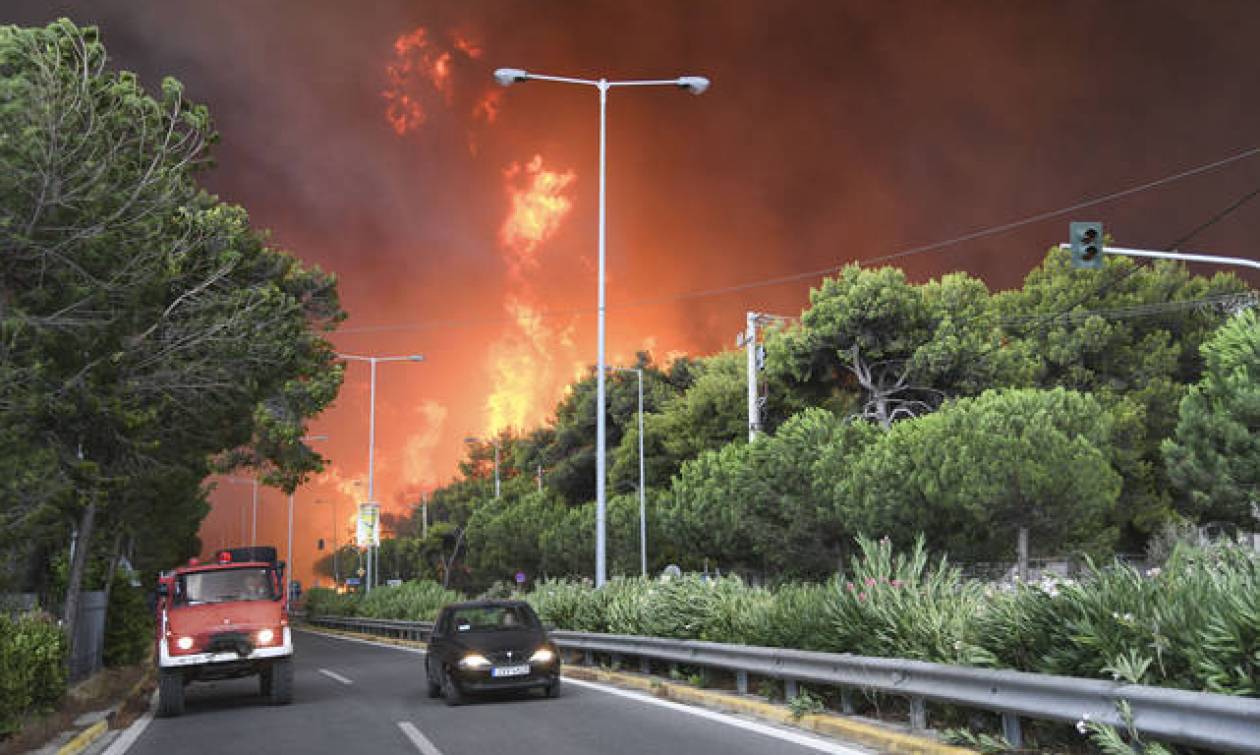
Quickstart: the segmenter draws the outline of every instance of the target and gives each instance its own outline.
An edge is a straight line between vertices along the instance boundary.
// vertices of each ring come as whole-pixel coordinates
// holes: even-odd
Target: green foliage
[[[314,616],[357,616],[360,599],[356,594],[348,593],[340,594],[330,588],[314,587],[304,592],[304,607],[307,614]]]
[[[953,400],[932,415],[896,425],[849,466],[848,474],[835,482],[834,494],[840,518],[859,531],[888,533],[902,545],[907,545],[908,533],[927,532],[932,547],[965,559],[994,560],[1013,558],[1017,529],[1029,527],[1033,545],[1050,554],[1074,548],[1091,551],[1108,547],[1114,534],[1105,527],[1123,483],[1107,459],[1111,429],[1110,417],[1090,396],[1063,390],[1016,389],[986,392],[978,397]]]
[[[1170,477],[1188,498],[1188,510],[1203,521],[1224,521],[1247,527],[1254,527],[1260,501],[1260,409],[1260,319],[1254,310],[1245,310],[1230,320],[1201,348],[1206,367],[1202,378],[1181,401],[1175,439],[1166,439],[1162,446]]]
[[[63,696],[66,686],[65,670],[67,647],[63,633],[50,617],[37,614],[26,614],[13,618],[0,613],[0,737],[12,733],[19,726],[21,716],[29,711],[47,710]]]
[[[968,641],[968,626],[983,605],[982,587],[976,583],[963,581],[960,573],[942,558],[934,569],[929,569],[928,558],[921,537],[909,553],[895,553],[889,539],[877,541],[859,536],[860,554],[853,557],[847,574],[833,582],[828,601],[831,623],[828,643],[831,648],[871,656],[907,658],[932,662],[959,664],[974,663],[981,654]]]
[[[798,694],[787,701],[788,707],[792,717],[798,721],[806,715],[823,713],[826,709],[822,699],[802,687]]]
[[[1173,750],[1161,744],[1142,739],[1134,724],[1131,708],[1126,700],[1121,700],[1116,704],[1124,726],[1124,732],[1096,721],[1081,720],[1077,725],[1078,730],[1087,735],[1091,741],[1103,755],[1173,755]]]
[[[990,593],[974,627],[973,641],[991,655],[990,664],[1041,673],[1121,679],[1132,682],[1249,696],[1260,696],[1260,558],[1235,545],[1219,545],[1206,548],[1178,547],[1171,560],[1146,576],[1123,564],[1093,569],[1081,582],[1051,580],[1039,585],[1021,586],[1010,593]]]
[[[372,618],[417,621],[433,621],[442,606],[464,599],[461,594],[443,588],[440,584],[430,581],[410,581],[397,586],[377,586],[357,603],[357,615]]]
[[[106,666],[123,666],[137,664],[145,659],[152,644],[154,634],[153,617],[146,604],[142,588],[131,586],[129,577],[120,573],[115,576],[110,592],[106,616],[103,657]]]

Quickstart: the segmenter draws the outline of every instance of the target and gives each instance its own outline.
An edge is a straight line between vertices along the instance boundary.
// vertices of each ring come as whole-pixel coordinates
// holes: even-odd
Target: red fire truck
[[[211,562],[192,563],[160,575],[158,583],[156,654],[159,670],[159,715],[179,716],[184,710],[184,690],[187,683],[259,675],[262,695],[272,704],[286,704],[291,701],[293,680],[292,656],[293,650],[283,576],[285,563],[276,560],[275,547],[246,547],[220,550]]]

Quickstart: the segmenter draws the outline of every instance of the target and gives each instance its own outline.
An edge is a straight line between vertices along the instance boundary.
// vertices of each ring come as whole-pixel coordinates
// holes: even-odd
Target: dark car
[[[521,601],[493,600],[452,604],[443,608],[436,619],[426,655],[426,672],[429,697],[444,697],[448,705],[459,705],[470,693],[541,690],[548,697],[559,696],[561,662],[558,649],[548,637],[544,628],[530,605]]]

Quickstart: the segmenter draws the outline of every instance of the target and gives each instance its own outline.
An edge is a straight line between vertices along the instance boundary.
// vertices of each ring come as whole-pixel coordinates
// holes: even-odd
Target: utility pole
[[[427,501],[427,494],[422,492],[422,539],[427,539],[428,524],[427,509],[428,506]]]
[[[754,441],[758,433],[762,431],[761,410],[763,401],[758,394],[758,382],[757,373],[764,368],[765,355],[764,348],[758,342],[758,327],[772,321],[785,321],[793,318],[750,311],[746,314],[746,329],[737,336],[736,343],[738,347],[743,347],[746,351],[748,422],[749,442]]]

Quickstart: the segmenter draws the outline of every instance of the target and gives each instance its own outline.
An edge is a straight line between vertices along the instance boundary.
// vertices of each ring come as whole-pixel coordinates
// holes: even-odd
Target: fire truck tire
[[[160,716],[167,717],[179,716],[184,712],[185,698],[184,691],[184,681],[182,673],[177,670],[161,670],[159,674],[159,699],[158,712]]]
[[[270,667],[261,673],[261,684],[270,704],[275,705],[286,705],[292,702],[293,680],[293,669],[291,660],[286,658],[273,661]]]

